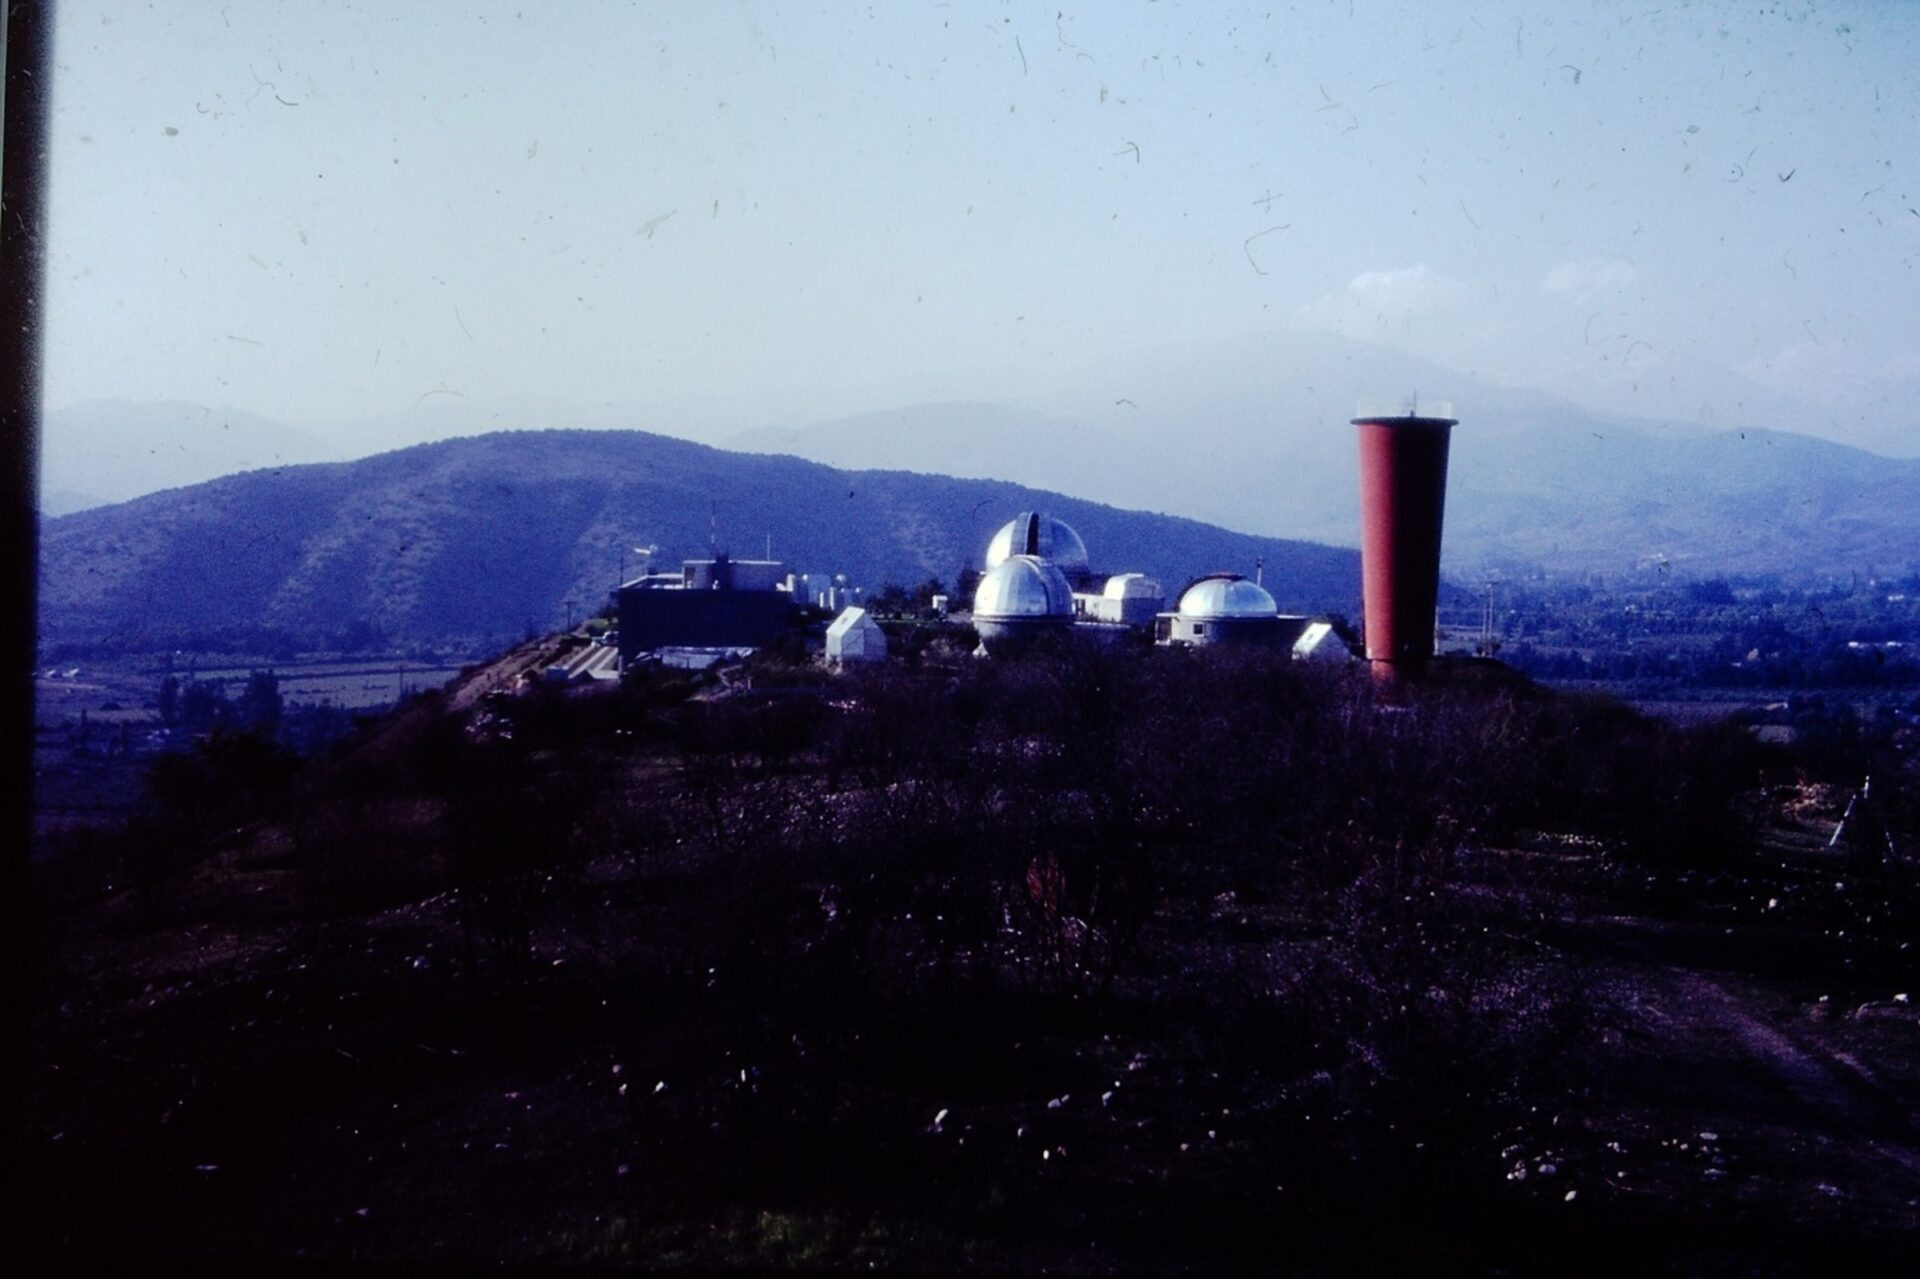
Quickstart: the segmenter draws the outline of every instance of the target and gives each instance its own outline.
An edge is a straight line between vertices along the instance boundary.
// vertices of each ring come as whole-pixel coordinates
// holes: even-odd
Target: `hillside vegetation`
[[[1380,700],[1362,677],[1222,651],[1044,655],[1017,664],[974,662],[931,646],[908,662],[841,678],[769,658],[698,681],[666,676],[593,693],[486,693],[488,674],[403,708],[327,759],[307,763],[225,736],[160,773],[138,824],[73,846],[39,868],[31,1051],[29,1243],[59,1253],[988,1271],[1337,1273],[1388,1267],[1780,1274],[1882,1271],[1911,1244],[1920,1197],[1920,1035],[1910,1002],[1920,891],[1907,855],[1920,831],[1920,779],[1910,734],[1874,734],[1796,757],[1727,726],[1685,733],[1604,701],[1559,697],[1486,663],[1451,667],[1408,699]],[[1874,772],[1875,818],[1830,850],[1827,839],[1860,770]],[[497,675],[539,663],[523,649]]]

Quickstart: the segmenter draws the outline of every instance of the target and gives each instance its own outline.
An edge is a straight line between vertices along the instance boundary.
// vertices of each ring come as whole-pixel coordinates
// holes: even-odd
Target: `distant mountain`
[[[659,564],[707,552],[711,526],[721,546],[744,558],[771,551],[801,571],[843,572],[869,588],[891,579],[910,586],[935,575],[950,585],[965,564],[979,566],[994,529],[1024,508],[1053,511],[1080,530],[1100,571],[1148,571],[1174,592],[1192,575],[1224,568],[1249,571],[1264,557],[1267,584],[1286,609],[1354,612],[1359,594],[1358,556],[1349,550],[1229,532],[1186,519],[1123,510],[1004,482],[971,481],[882,471],[844,471],[790,458],[743,455],[641,432],[506,432],[419,446],[358,461],[257,471],[50,520],[42,531],[41,633],[49,641],[172,642],[166,637],[222,627],[277,627],[297,635],[323,634],[366,621],[391,638],[498,639],[553,626],[602,604],[621,571],[638,571],[634,547],[655,546]]]
[[[1451,561],[1464,569],[1475,552],[1483,562],[1529,561],[1571,570],[1621,571],[1660,562],[1700,577],[1726,573],[1776,573],[1805,578],[1910,568],[1920,560],[1920,460],[1893,460],[1801,435],[1758,429],[1647,434],[1622,423],[1521,428],[1505,439],[1459,430],[1448,537],[1467,551]]]
[[[50,518],[104,505],[111,504],[106,500],[91,494],[60,489],[42,491],[39,498],[39,511],[43,517]]]
[[[254,469],[335,459],[343,454],[311,432],[244,412],[181,402],[100,401],[85,402],[50,411],[44,417],[40,484],[42,512],[53,515]]]
[[[1020,480],[1125,505],[1158,508],[1254,533],[1350,545],[1359,541],[1356,454],[1349,420],[1361,395],[1414,392],[1451,399],[1461,422],[1454,435],[1444,553],[1451,574],[1525,563],[1562,571],[1627,571],[1655,559],[1706,573],[1775,572],[1801,577],[1912,563],[1920,551],[1920,459],[1893,459],[1759,425],[1724,430],[1590,413],[1545,393],[1506,387],[1389,350],[1321,333],[1292,332],[1154,354],[1079,373],[1079,390],[1025,403],[916,406],[793,429],[752,431],[729,442],[733,447],[794,455],[842,466],[891,466],[936,473]]]
[[[1278,330],[1224,342],[1173,344],[1050,375],[1051,392],[997,402],[939,402],[729,435],[718,423],[745,410],[739,403],[638,407],[519,398],[483,403],[436,391],[390,417],[292,428],[249,415],[182,404],[91,403],[52,413],[48,420],[41,507],[46,516],[256,467],[352,458],[433,438],[512,428],[648,427],[675,436],[709,434],[744,452],[795,457],[847,470],[883,469],[1008,482],[1126,508],[1168,512],[1253,534],[1350,546],[1358,544],[1357,481],[1351,417],[1361,396],[1419,394],[1451,400],[1462,424],[1455,432],[1445,552],[1448,572],[1467,578],[1491,567],[1620,572],[1658,561],[1700,574],[1775,572],[1799,579],[1911,564],[1920,552],[1920,459],[1880,457],[1792,432],[1794,405],[1725,370],[1647,355],[1601,400],[1632,405],[1635,377],[1663,378],[1690,387],[1718,428],[1593,412],[1541,391],[1504,386],[1483,375],[1444,368],[1389,348],[1311,330]],[[1908,409],[1878,413],[1880,439],[1920,433]],[[1809,431],[1840,429],[1808,416]]]

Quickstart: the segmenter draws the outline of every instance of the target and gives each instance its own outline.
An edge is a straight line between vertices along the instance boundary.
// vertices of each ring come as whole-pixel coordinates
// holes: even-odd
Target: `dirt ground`
[[[536,946],[546,974],[523,998],[502,1002],[461,975],[459,931],[449,903],[431,901],[365,918],[303,925],[267,904],[292,873],[249,849],[165,930],[147,930],[127,892],[105,889],[55,925],[60,968],[46,983],[61,997],[40,1035],[30,1077],[33,1214],[42,1247],[61,1254],[265,1255],[349,1259],[860,1263],[944,1267],[953,1246],[968,1266],[1021,1270],[1034,1260],[1032,1229],[1002,1202],[953,1216],[934,1207],[852,1201],[675,1203],[673,1169],[648,1156],[623,1097],[665,1082],[622,1075],[614,1010],[571,973],[580,956],[560,937]],[[1562,941],[1592,954],[1596,993],[1609,1007],[1604,1056],[1587,1071],[1601,1083],[1512,1142],[1501,1166],[1473,1170],[1500,1185],[1501,1229],[1520,1223],[1614,1253],[1640,1247],[1610,1234],[1621,1223],[1673,1247],[1646,1249],[1657,1273],[1814,1273],[1825,1251],[1875,1262],[1920,1239],[1920,1029],[1892,963],[1813,995],[1814,982],[1755,971],[1723,930],[1631,917],[1586,921]],[[1095,1054],[1127,1087],[1120,1107],[1085,1096],[1063,1115],[1043,1096],[928,1109],[927,1165],[966,1155],[954,1142],[1063,1149],[1074,1178],[1122,1183],[1187,1159],[1203,1177],[1219,1138],[1190,1121],[1180,1143],[1134,1141],[1103,1130],[1113,1120],[1181,1128],[1172,1079],[1156,1079],[1156,1038],[1147,1027],[1132,1034],[1068,1036],[1054,1054]],[[1179,1268],[1180,1216],[1170,1237],[1155,1244],[1093,1214],[1088,1238],[1057,1243],[1053,1263],[1079,1271]],[[1452,1242],[1472,1256],[1487,1241]]]

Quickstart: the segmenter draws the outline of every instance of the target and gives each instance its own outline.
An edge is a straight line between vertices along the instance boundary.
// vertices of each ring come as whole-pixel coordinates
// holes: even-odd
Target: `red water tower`
[[[1352,420],[1359,432],[1365,654],[1381,673],[1417,674],[1434,652],[1438,582],[1450,433],[1456,418],[1421,413],[1417,404],[1402,416],[1364,416]],[[1450,406],[1439,406],[1440,415],[1450,411]]]

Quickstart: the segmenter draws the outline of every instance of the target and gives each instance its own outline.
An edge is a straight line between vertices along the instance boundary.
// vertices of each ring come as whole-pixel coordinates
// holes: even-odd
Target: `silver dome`
[[[1183,616],[1204,619],[1251,618],[1275,617],[1278,613],[1276,600],[1260,585],[1237,574],[1224,574],[1203,578],[1189,587],[1179,600],[1178,611]]]
[[[1016,555],[1030,555],[1049,560],[1059,567],[1070,579],[1090,573],[1090,561],[1087,549],[1079,534],[1068,524],[1052,516],[1034,512],[1022,512],[995,534],[988,547],[986,561],[989,571]]]
[[[1048,560],[1030,554],[1016,554],[997,563],[981,578],[976,592],[973,611],[976,619],[1071,619],[1073,612],[1072,588],[1060,568]]]

